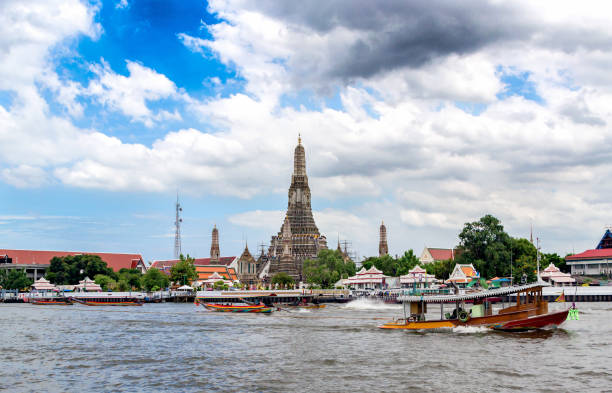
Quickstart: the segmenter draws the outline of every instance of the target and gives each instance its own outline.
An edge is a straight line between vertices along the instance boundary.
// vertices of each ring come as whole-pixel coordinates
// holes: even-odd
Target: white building
[[[350,277],[346,280],[346,284],[352,289],[385,289],[389,283],[387,282],[390,277],[385,275],[373,265],[371,268],[367,270],[363,267],[355,276]]]
[[[554,286],[571,286],[575,284],[576,280],[569,274],[564,273],[552,263],[540,273],[540,278]]]
[[[430,287],[435,284],[439,282],[433,274],[427,274],[426,270],[418,265],[411,269],[407,275],[400,276],[401,287],[406,288],[411,288],[416,286],[416,288],[421,288]]]

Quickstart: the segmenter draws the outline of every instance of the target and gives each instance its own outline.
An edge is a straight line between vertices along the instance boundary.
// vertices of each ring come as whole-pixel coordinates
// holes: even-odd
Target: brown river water
[[[380,324],[402,314],[400,306],[359,300],[346,304],[329,304],[325,309],[276,312],[271,315],[213,313],[191,304],[147,304],[141,307],[38,306],[26,304],[0,304],[0,390],[10,392],[154,392],[165,391],[188,392],[452,392],[612,392],[612,303],[578,303],[580,321],[568,321],[559,329],[522,333],[502,333],[473,328],[431,332],[387,331],[376,327]],[[570,304],[550,304],[551,312]],[[430,316],[440,316],[434,309]]]

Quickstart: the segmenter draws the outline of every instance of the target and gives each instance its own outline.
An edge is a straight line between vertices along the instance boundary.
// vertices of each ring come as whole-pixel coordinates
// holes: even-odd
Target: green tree
[[[324,288],[333,288],[335,283],[342,278],[347,278],[354,275],[356,271],[356,267],[353,261],[349,260],[345,261],[342,253],[337,250],[321,250],[318,254],[316,259],[308,259],[304,261],[303,269],[306,282],[310,284],[314,284]]]
[[[362,266],[367,270],[373,266],[382,271],[386,275],[393,277],[397,277],[406,274],[419,263],[418,257],[413,253],[415,252],[411,249],[403,253],[403,255],[399,258],[394,258],[390,255],[385,255],[381,257],[369,257],[362,262]]]
[[[271,278],[271,283],[274,284],[278,284],[287,287],[292,286],[295,284],[295,280],[290,276],[287,273],[281,272],[276,274]]]
[[[412,249],[408,249],[410,250],[404,252],[404,253],[397,261],[397,265],[396,272],[397,276],[405,275],[409,273],[409,271],[419,264],[419,260]]]
[[[537,264],[536,259],[528,255],[521,255],[516,261],[516,263],[513,268],[513,277],[514,283],[520,283],[524,275],[528,283],[529,282],[533,282],[537,280],[536,274]]]
[[[140,270],[136,269],[131,269],[123,268],[118,271],[119,279],[125,280],[133,290],[140,290],[142,287],[142,282],[141,280],[143,275]]]
[[[433,274],[439,279],[445,280],[449,278],[455,266],[455,261],[448,259],[450,260],[441,260],[435,261],[431,263],[425,264],[424,267],[428,274]]]
[[[461,253],[458,258],[458,263],[472,263],[482,277],[486,277],[503,276],[509,274],[509,266],[511,254],[511,238],[505,231],[499,220],[491,215],[486,215],[479,220],[471,223],[466,223],[461,233],[459,234]]]
[[[86,277],[92,278],[99,274],[106,275],[114,279],[118,278],[116,273],[110,268],[107,265],[99,256],[95,255],[83,254],[79,255],[60,257],[52,257],[49,268],[46,274],[46,278],[51,282],[58,285],[75,285]]]
[[[128,282],[124,279],[119,279],[117,282],[117,283],[116,287],[118,291],[123,292],[129,291],[131,288]]]
[[[142,278],[142,286],[148,291],[154,291],[154,288],[168,288],[170,280],[168,276],[159,270],[155,268],[149,268]]]
[[[104,291],[113,290],[116,286],[116,281],[112,278],[106,275],[101,274],[97,274],[94,278],[95,283],[101,286],[101,287]]]
[[[551,262],[564,273],[571,273],[571,267],[566,264],[565,258],[560,257],[557,253],[541,253],[541,269],[546,268]]]
[[[193,263],[195,258],[191,258],[188,254],[186,257],[181,254],[180,257],[180,261],[173,266],[170,271],[170,281],[177,283],[181,283],[181,285],[187,285],[191,280],[195,280],[198,276]]]
[[[229,290],[229,285],[224,282],[223,280],[219,280],[213,284],[213,289],[216,290]]]
[[[5,289],[16,289],[20,290],[29,288],[33,284],[33,280],[29,279],[24,271],[15,269],[8,271],[4,270],[0,270],[0,286]]]

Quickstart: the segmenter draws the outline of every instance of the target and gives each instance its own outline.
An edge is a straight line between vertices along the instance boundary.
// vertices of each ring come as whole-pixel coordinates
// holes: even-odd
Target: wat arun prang
[[[316,225],[312,214],[311,203],[311,196],[306,173],[305,150],[301,143],[302,138],[298,137],[298,143],[294,152],[294,168],[288,195],[288,206],[285,219],[278,234],[272,237],[268,252],[270,260],[270,267],[268,275],[270,278],[281,271],[293,277],[296,283],[303,281],[303,260],[316,258],[318,253],[322,249],[327,249],[326,237],[321,235]]]

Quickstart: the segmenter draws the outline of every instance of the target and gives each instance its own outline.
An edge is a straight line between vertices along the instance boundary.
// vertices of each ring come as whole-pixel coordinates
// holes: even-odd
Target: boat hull
[[[238,305],[227,305],[217,304],[203,303],[202,305],[207,309],[212,311],[219,312],[249,313],[271,313],[273,308],[263,305],[246,305],[242,306]]]
[[[56,299],[50,300],[41,299],[37,300],[30,300],[30,303],[36,305],[62,305],[62,306],[66,305],[70,305],[74,304],[68,299]]]
[[[569,312],[569,309],[563,311],[542,315],[530,317],[527,318],[490,326],[492,329],[502,331],[512,331],[512,332],[533,330],[559,326],[566,320]]]
[[[121,300],[117,299],[117,300],[112,299],[94,300],[85,300],[76,298],[72,298],[73,301],[83,305],[92,306],[143,306],[143,303],[137,300]]]

